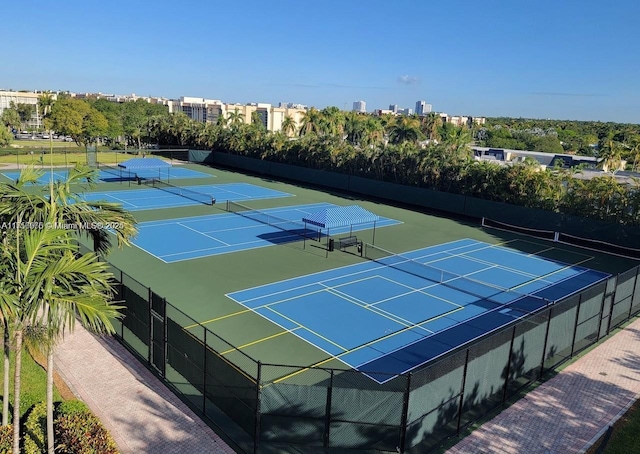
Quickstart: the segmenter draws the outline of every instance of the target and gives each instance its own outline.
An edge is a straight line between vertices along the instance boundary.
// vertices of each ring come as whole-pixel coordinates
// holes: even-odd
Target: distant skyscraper
[[[353,111],[358,112],[365,113],[366,111],[366,102],[364,101],[357,101],[353,103]]]
[[[427,104],[426,101],[417,101],[416,103],[415,112],[416,114],[421,115],[427,114],[431,112],[432,110],[432,106],[431,104]]]
[[[398,105],[396,104],[391,104],[393,105],[389,105],[389,110],[395,113],[397,113],[399,109]]]

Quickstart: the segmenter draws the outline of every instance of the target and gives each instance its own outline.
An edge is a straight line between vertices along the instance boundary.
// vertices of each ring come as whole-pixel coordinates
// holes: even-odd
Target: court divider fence
[[[606,336],[613,330],[640,312],[640,266],[594,284],[507,326],[460,347],[410,373],[392,377],[381,385],[358,371],[296,365],[264,364],[252,358],[118,268],[109,265],[116,282],[116,299],[124,303],[123,318],[116,322],[116,337],[177,395],[239,450],[248,453],[290,452],[296,449],[306,452],[336,452],[345,449],[361,453],[384,452],[425,453],[438,448],[449,438],[457,436],[471,424],[503,406],[531,384],[546,377],[560,365]]]

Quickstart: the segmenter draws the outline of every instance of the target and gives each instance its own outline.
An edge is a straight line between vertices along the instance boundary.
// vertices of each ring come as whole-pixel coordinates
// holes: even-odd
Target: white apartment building
[[[257,103],[241,104],[223,103],[219,100],[215,100],[200,98],[182,97],[178,100],[173,100],[168,103],[170,112],[183,112],[191,119],[205,123],[217,123],[220,116],[227,118],[233,113],[236,112],[240,114],[244,124],[251,124],[254,111],[261,119],[262,123],[266,129],[271,132],[281,131],[284,120],[286,116],[290,116],[296,127],[296,131],[299,130],[306,109],[301,108],[275,107],[267,103]]]
[[[1,116],[4,110],[10,108],[11,104],[27,104],[36,106],[30,120],[27,120],[26,127],[30,128],[39,129],[43,126],[42,119],[42,112],[39,111],[38,100],[42,93],[40,92],[27,92],[5,91],[0,91],[0,114]],[[56,94],[50,94],[53,99],[56,99]]]

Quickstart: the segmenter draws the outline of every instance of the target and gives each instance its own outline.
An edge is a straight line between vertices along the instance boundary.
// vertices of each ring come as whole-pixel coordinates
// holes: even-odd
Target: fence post
[[[511,364],[513,353],[513,349],[515,338],[516,327],[515,324],[512,330],[512,334],[510,343],[510,347],[506,366],[505,379],[503,392],[502,403],[503,404],[505,403],[507,396],[507,392],[509,381],[509,376],[511,372]]]
[[[544,365],[547,345],[548,343],[548,338],[550,329],[550,325],[552,318],[553,307],[549,307],[548,312],[549,316],[548,317],[543,346],[542,353],[541,364],[540,368],[539,379],[543,378],[544,372]]]
[[[466,351],[465,361],[463,370],[463,374],[460,391],[460,401],[458,411],[457,426],[456,435],[459,436],[460,432],[462,415],[464,400],[464,395],[466,384],[466,380],[468,367],[469,357],[469,348],[467,348]]]
[[[573,357],[575,352],[575,343],[577,335],[577,330],[582,300],[583,295],[582,292],[579,296],[574,325],[574,331],[572,339],[571,350],[570,357]]]
[[[207,329],[204,329],[203,355],[203,375],[202,379],[203,387],[202,391],[203,395],[202,404],[202,412],[206,415],[206,406],[207,378],[206,380],[207,374]]]
[[[327,395],[325,409],[325,425],[323,439],[323,446],[327,452],[329,446],[330,436],[331,413],[332,403],[332,394],[334,375],[334,370],[330,368],[330,380],[329,385],[327,389]]]
[[[153,366],[153,361],[152,357],[153,351],[153,325],[152,302],[152,293],[151,289],[147,286],[147,290],[148,326],[148,355],[147,359],[149,364]]]
[[[606,302],[606,282],[605,284],[605,288],[603,292],[602,297],[600,312],[599,320],[598,333],[598,339],[596,340],[600,341],[603,337],[605,337],[607,333],[602,334],[602,322],[604,318],[604,310]]]
[[[260,433],[260,411],[261,377],[261,363],[259,360],[257,363],[256,386],[256,406],[254,422],[254,454],[258,453]]]
[[[633,291],[632,290],[631,299],[629,313],[627,318],[630,319],[633,313],[633,302],[635,298],[636,293],[638,290],[638,281],[640,266],[636,268],[636,272]]]
[[[608,294],[607,293],[608,283],[607,281],[607,286],[605,288],[605,297],[610,297],[611,299],[611,305],[609,313],[609,317],[607,325],[607,335],[610,333],[611,329],[611,325],[613,312],[615,304],[615,298],[617,286],[618,278],[619,275],[615,275],[615,280],[614,291]]]
[[[400,453],[404,453],[406,445],[406,433],[408,422],[408,412],[410,395],[411,385],[411,380],[412,374],[410,371],[407,375],[406,386],[405,392],[403,398],[403,403],[401,419],[400,434],[400,445],[399,447]]]

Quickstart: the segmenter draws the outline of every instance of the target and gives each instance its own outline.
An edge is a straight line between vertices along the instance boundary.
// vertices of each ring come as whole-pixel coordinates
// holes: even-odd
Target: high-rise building
[[[357,101],[353,103],[353,111],[358,112],[365,113],[366,111],[366,102],[361,100],[362,101]]]
[[[393,112],[393,113],[397,113],[399,110],[399,108],[397,104],[392,104],[390,105],[389,106],[389,110]]]
[[[432,105],[427,103],[425,102],[427,101],[417,101],[416,103],[415,112],[416,114],[421,115],[427,114],[431,112],[432,110]]]

